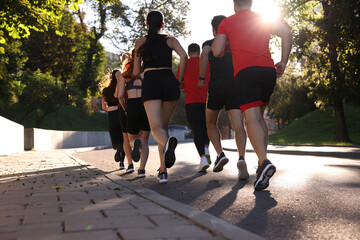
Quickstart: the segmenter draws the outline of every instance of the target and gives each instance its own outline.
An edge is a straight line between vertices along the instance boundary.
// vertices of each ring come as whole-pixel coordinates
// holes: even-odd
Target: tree
[[[85,33],[83,33],[80,26],[75,21],[69,12],[65,8],[60,21],[60,25],[59,29],[64,33],[61,35],[56,34],[56,30],[52,28],[44,32],[38,32],[31,29],[31,35],[27,38],[23,39],[21,48],[23,52],[27,57],[26,61],[23,68],[35,71],[39,68],[43,73],[48,72],[55,77],[58,84],[70,95],[75,84],[74,83],[79,73],[81,59],[80,58],[81,49],[83,45],[86,45],[84,38]]]
[[[105,33],[104,37],[111,40],[116,47],[122,50],[128,50],[133,47],[135,40],[142,36],[146,35],[147,30],[145,23],[145,18],[147,13],[152,10],[159,10],[164,14],[165,22],[164,31],[176,37],[188,35],[190,33],[186,30],[187,14],[189,7],[189,1],[183,0],[154,0],[150,1],[146,0],[137,0],[132,2],[132,7],[121,4],[112,4],[111,13],[112,18],[109,18],[105,21],[111,24]]]
[[[305,81],[301,80],[302,76],[296,72],[300,71],[297,69],[296,64],[292,62],[283,76],[277,80],[276,86],[272,95],[268,106],[269,110],[268,115],[271,117],[284,124],[288,124],[310,112],[316,110],[315,101],[316,101],[315,97],[310,97],[310,90]]]
[[[26,111],[21,119],[21,124],[28,114],[35,111],[35,118],[36,126],[40,127],[42,122],[47,115],[51,113],[56,111],[60,106],[64,104],[64,99],[65,91],[56,83],[56,79],[51,74],[47,73],[43,73],[39,70],[33,71],[28,70],[23,73],[20,78],[24,88],[19,98],[19,102]]]
[[[355,1],[327,0],[310,1],[306,0],[286,0],[282,1],[288,10],[288,15],[294,29],[295,34],[294,38],[295,42],[295,55],[302,62],[304,69],[303,77],[308,83],[312,92],[318,99],[318,105],[333,105],[336,125],[336,133],[334,141],[339,142],[350,142],[345,119],[343,105],[344,100],[353,101],[359,98],[353,89],[359,90],[359,69],[360,65],[359,61],[360,45],[359,39],[360,35],[359,21],[360,1]]]
[[[36,1],[6,0],[0,1],[0,87],[0,108],[10,104],[10,101],[16,101],[17,92],[21,91],[22,87],[21,83],[17,78],[21,72],[23,66],[24,58],[23,54],[20,50],[21,43],[18,39],[29,37],[31,31],[47,31],[52,28],[57,34],[61,34],[58,24],[61,18],[62,10],[66,5],[71,4],[71,7],[76,7],[81,0],[58,0]]]

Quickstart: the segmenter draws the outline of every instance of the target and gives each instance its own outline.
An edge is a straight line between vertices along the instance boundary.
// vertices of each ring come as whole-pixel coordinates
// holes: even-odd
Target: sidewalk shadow
[[[207,173],[200,173],[194,172],[194,174],[185,176],[181,175],[182,176],[174,176],[176,173],[173,175],[175,180],[171,180],[166,185],[160,184],[156,181],[152,181],[150,185],[146,185],[146,188],[148,188],[170,198],[185,204],[191,204],[195,200],[207,192],[222,186],[218,180],[208,180],[204,177],[206,177]],[[181,170],[177,170],[177,172],[183,172],[182,168]],[[185,170],[188,166],[184,166]],[[199,179],[198,181],[194,181],[195,179]],[[133,181],[137,180],[135,177]]]
[[[7,174],[0,174],[0,179],[5,178],[10,178],[20,176],[34,176],[40,174],[48,174],[61,173],[65,171],[79,170],[80,169],[83,167],[86,168],[90,166],[92,166],[88,164],[83,165],[79,166],[64,167],[48,169],[37,171],[27,171],[15,173]],[[104,172],[101,170],[96,170],[99,172]]]
[[[226,194],[211,207],[205,210],[207,212],[215,216],[220,217],[223,212],[235,202],[237,195],[238,191],[242,189],[249,181],[238,181],[237,184],[232,187],[231,191]]]
[[[265,190],[267,191],[256,191],[254,192],[255,198],[255,205],[254,207],[243,220],[236,224],[238,226],[257,234],[257,235],[264,236],[268,223],[269,220],[268,211],[269,210],[274,207],[277,206],[277,202],[273,197],[272,199],[270,191]]]

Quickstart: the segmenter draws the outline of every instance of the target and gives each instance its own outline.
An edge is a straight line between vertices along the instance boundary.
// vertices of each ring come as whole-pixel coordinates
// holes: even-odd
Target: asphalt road
[[[159,163],[156,146],[150,146],[150,154],[146,169],[147,177],[143,179],[137,179],[136,173],[128,174],[118,170],[118,166],[113,159],[114,150],[110,149],[79,153],[74,155],[106,172],[114,171],[129,181],[153,190],[161,194],[209,213],[242,228],[269,239],[360,239],[360,148],[352,147],[323,147],[309,146],[305,147],[283,146],[269,146],[269,158],[277,168],[277,172],[270,181],[270,186],[266,191],[254,192],[253,185],[257,163],[256,157],[249,143],[247,147],[246,159],[250,176],[249,181],[238,181],[236,164],[237,158],[237,153],[232,151],[224,151],[230,160],[221,173],[212,173],[212,166],[204,175],[196,172],[199,160],[194,143],[180,143],[176,150],[177,160],[174,166],[169,171],[169,184],[159,184],[156,178]],[[223,141],[223,148],[232,149],[236,146],[233,140]],[[211,148],[211,156],[215,160],[215,150]]]

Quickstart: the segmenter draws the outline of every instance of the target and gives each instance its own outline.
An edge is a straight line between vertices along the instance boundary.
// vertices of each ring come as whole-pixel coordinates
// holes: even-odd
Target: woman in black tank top
[[[117,83],[116,74],[120,70],[116,70],[112,71],[111,76],[111,80],[108,86],[103,89],[102,105],[102,109],[106,111],[108,115],[108,127],[111,140],[113,149],[117,150],[116,151],[114,158],[116,162],[122,161],[125,154],[123,150],[123,141],[124,141],[120,124],[119,114],[118,107],[119,102],[117,98],[114,97],[114,95]]]
[[[172,167],[175,162],[175,150],[177,143],[177,139],[173,137],[168,137],[168,124],[175,110],[180,94],[179,85],[183,85],[183,78],[187,62],[187,54],[176,38],[160,34],[160,30],[164,25],[162,12],[156,11],[151,11],[147,16],[146,20],[148,29],[148,34],[136,41],[135,46],[136,53],[134,61],[134,69],[133,73],[136,77],[142,70],[141,63],[143,63],[144,75],[142,94],[142,98],[151,128],[152,134],[158,145],[160,160],[160,165],[158,179],[160,183],[165,183],[168,181],[167,174],[167,168]],[[178,79],[175,78],[171,70],[172,62],[172,49],[180,56],[180,62]]]

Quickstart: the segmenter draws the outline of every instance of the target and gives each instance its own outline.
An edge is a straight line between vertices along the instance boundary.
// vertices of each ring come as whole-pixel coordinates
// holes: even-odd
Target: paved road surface
[[[236,165],[237,153],[230,151],[225,152],[230,161],[221,173],[213,173],[212,168],[205,174],[201,174],[196,171],[199,159],[193,143],[184,143],[179,145],[176,151],[177,161],[173,168],[169,169],[169,184],[158,184],[156,177],[158,165],[157,146],[151,146],[149,159],[146,170],[147,175],[146,179],[137,179],[136,173],[128,174],[118,170],[117,164],[113,160],[114,150],[110,149],[79,153],[75,156],[107,172],[115,172],[127,180],[158,192],[168,197],[197,208],[268,239],[360,239],[360,148],[350,147],[309,147],[269,146],[269,159],[277,166],[277,172],[271,180],[269,189],[262,192],[254,192],[253,187],[257,162],[256,157],[248,143],[246,158],[250,175],[249,181],[238,181]],[[233,140],[224,141],[223,147],[232,149],[235,145]],[[215,150],[211,148],[211,156],[215,157]]]

